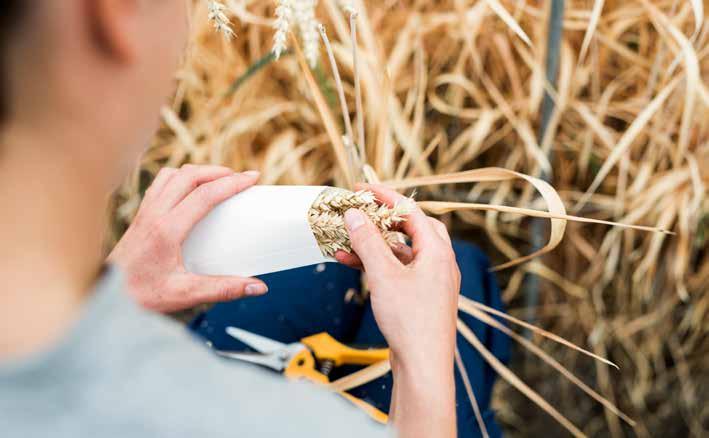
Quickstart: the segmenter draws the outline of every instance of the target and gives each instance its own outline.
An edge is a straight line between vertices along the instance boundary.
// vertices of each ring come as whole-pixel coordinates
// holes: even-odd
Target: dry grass
[[[555,87],[543,80],[549,2],[485,0],[447,0],[436,2],[401,0],[352,4],[359,12],[359,59],[363,108],[354,124],[366,126],[367,140],[359,139],[373,175],[397,183],[494,165],[536,177],[547,171],[560,199],[573,213],[592,218],[671,229],[677,236],[620,229],[605,225],[568,223],[562,245],[541,258],[515,266],[500,277],[513,315],[524,302],[523,281],[530,273],[544,278],[538,304],[522,310],[549,329],[619,364],[620,374],[542,339],[537,343],[588,381],[594,378],[601,393],[639,423],[631,431],[606,404],[601,410],[580,401],[578,389],[564,387],[536,357],[513,369],[587,435],[651,436],[665,432],[703,434],[709,415],[701,394],[707,390],[709,283],[708,235],[709,133],[708,113],[709,35],[705,1],[566,1],[558,82]],[[344,130],[333,115],[341,112],[324,55],[310,81],[292,54],[274,63],[262,58],[272,51],[274,3],[266,0],[227,1],[239,38],[226,40],[212,31],[204,2],[196,2],[190,53],[178,75],[179,85],[172,106],[163,110],[164,125],[134,176],[117,195],[115,218],[119,231],[133,215],[144,187],[161,166],[186,163],[225,163],[237,169],[260,168],[265,183],[349,186],[347,161],[339,134]],[[524,216],[492,210],[460,210],[441,216],[459,232],[485,236],[496,260],[521,258],[523,243],[531,240]],[[545,204],[532,185],[520,186],[512,180],[420,187],[418,199],[473,202],[539,209]],[[328,30],[349,108],[357,108],[350,31],[341,9],[333,0],[323,0],[315,13]],[[511,431],[550,431],[547,417],[525,412],[512,393],[503,389],[505,403],[498,399],[499,414]],[[542,103],[546,91],[556,103],[545,136],[539,135]],[[322,117],[319,101],[327,106],[330,117]]]

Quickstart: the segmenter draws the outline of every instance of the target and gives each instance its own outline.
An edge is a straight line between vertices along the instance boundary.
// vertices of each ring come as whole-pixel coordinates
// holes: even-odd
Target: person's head
[[[0,5],[0,134],[0,161],[9,145],[5,139],[20,136],[39,136],[47,154],[62,154],[73,157],[75,165],[95,167],[88,172],[109,175],[114,184],[126,173],[146,145],[157,125],[160,107],[172,92],[174,74],[184,47],[187,30],[187,0],[1,0]],[[51,143],[54,138],[65,150],[57,150],[58,146]]]

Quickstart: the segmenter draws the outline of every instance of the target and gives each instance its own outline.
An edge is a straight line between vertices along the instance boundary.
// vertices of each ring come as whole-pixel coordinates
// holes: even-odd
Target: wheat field
[[[418,186],[417,201],[489,204],[544,211],[546,203],[532,185],[512,179],[428,185],[438,177],[492,167],[525,174],[551,184],[568,213],[586,218],[670,230],[674,235],[604,225],[569,222],[553,251],[498,272],[510,316],[529,321],[619,365],[618,371],[538,334],[521,339],[510,369],[586,436],[704,436],[709,430],[709,254],[709,201],[705,195],[709,177],[709,2],[698,0],[574,0],[563,2],[512,0],[449,0],[313,1],[313,13],[295,10],[292,25],[298,46],[277,32],[284,27],[278,2],[267,0],[222,0],[234,37],[214,32],[208,1],[191,1],[193,31],[172,102],[162,110],[163,124],[133,175],[114,196],[113,237],[119,236],[134,215],[144,190],[161,167],[193,163],[220,163],[238,170],[261,169],[264,184],[316,184],[350,188],[351,181],[375,178],[396,187]],[[509,211],[459,208],[439,215],[454,235],[479,242],[497,265],[533,252],[554,234],[554,223]],[[504,380],[496,389],[495,408],[509,436],[564,435],[567,430]],[[599,403],[575,382],[564,380],[523,341],[543,350],[595,389],[605,402]],[[357,140],[352,146],[367,166],[351,166],[341,135]],[[357,11],[357,51],[354,59],[348,7]],[[331,44],[331,61],[314,27],[321,21]],[[565,4],[558,29],[553,30],[553,3]]]

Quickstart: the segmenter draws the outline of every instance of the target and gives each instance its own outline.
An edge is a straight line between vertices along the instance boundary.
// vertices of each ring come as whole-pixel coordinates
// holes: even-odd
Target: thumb
[[[388,245],[382,236],[379,230],[364,213],[356,209],[349,209],[344,215],[346,227],[350,237],[352,247],[354,251],[360,259],[366,271],[372,273],[392,268],[399,264]]]
[[[190,283],[192,283],[188,289],[190,291],[188,300],[198,304],[224,302],[242,298],[245,296],[257,296],[265,294],[268,290],[267,285],[258,279],[230,276],[207,276],[193,275]]]

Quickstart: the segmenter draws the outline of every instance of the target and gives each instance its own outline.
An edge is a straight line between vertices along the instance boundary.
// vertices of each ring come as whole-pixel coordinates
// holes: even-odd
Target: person
[[[289,383],[252,367],[221,361],[191,338],[185,330],[152,311],[169,312],[201,303],[224,301],[266,293],[267,285],[260,279],[198,276],[184,270],[179,247],[191,228],[217,204],[256,183],[257,172],[237,173],[220,166],[185,166],[161,171],[147,192],[132,225],[104,265],[102,243],[108,194],[127,176],[158,125],[159,108],[171,94],[173,73],[183,52],[188,27],[184,0],[4,0],[0,6],[0,75],[2,111],[0,121],[0,243],[0,276],[3,286],[0,298],[0,429],[5,437],[150,436],[382,436],[388,433],[338,397],[299,383]],[[372,223],[358,211],[348,211],[345,218],[355,251],[368,274],[373,315],[389,346],[394,380],[390,412],[392,428],[402,437],[451,437],[455,435],[454,351],[460,274],[445,226],[415,210],[404,227],[413,240],[412,258],[407,265],[397,260]],[[371,187],[383,202],[394,202],[400,195],[379,187]]]

